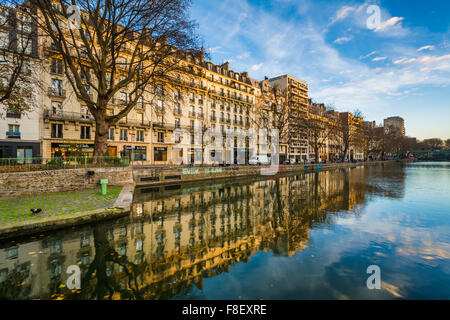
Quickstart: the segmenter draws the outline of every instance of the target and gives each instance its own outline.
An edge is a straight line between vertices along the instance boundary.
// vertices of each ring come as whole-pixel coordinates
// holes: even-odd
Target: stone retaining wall
[[[0,173],[0,197],[4,198],[22,195],[30,195],[38,193],[43,193],[69,191],[83,189],[89,189],[99,187],[99,183],[100,179],[109,179],[109,185],[124,185],[129,183],[133,183],[131,168],[100,168],[78,169],[68,169],[24,172],[4,173]],[[89,170],[95,173],[91,176],[88,174]]]
[[[277,171],[269,172],[262,172],[260,167],[256,166],[206,167],[165,167],[135,168],[133,172],[130,167],[124,168],[100,168],[55,170],[8,173],[0,173],[0,197],[9,197],[34,194],[38,193],[57,192],[100,187],[99,186],[100,179],[109,179],[109,185],[122,185],[134,183],[138,186],[150,185],[169,184],[182,182],[206,180],[218,178],[227,178],[247,176],[258,176],[265,173],[269,176],[272,175],[305,170],[305,165],[280,165]],[[342,167],[352,167],[364,165],[375,165],[389,162],[368,162],[364,163],[354,163],[322,164],[324,170]],[[316,165],[307,165],[307,170],[315,170]],[[89,176],[88,171],[93,171],[95,175]]]

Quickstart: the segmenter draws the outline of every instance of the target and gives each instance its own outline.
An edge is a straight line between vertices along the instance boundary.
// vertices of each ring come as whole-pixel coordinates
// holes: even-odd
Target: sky
[[[339,111],[350,111],[361,110],[366,120],[380,123],[389,116],[402,116],[405,120],[406,135],[421,139],[437,137],[444,139],[450,138],[450,1],[446,0],[392,0],[388,1],[374,0],[361,1],[323,0],[192,0],[191,16],[199,25],[199,31],[210,60],[218,65],[229,60],[231,69],[239,72],[248,71],[251,77],[260,80],[285,74],[289,74],[308,83],[310,98],[317,102],[324,102]]]

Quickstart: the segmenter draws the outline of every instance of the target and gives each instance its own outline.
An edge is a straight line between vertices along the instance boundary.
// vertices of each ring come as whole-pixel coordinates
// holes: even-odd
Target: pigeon
[[[41,210],[43,209],[39,208],[37,209],[30,209],[30,210],[33,214],[37,214],[43,211]]]

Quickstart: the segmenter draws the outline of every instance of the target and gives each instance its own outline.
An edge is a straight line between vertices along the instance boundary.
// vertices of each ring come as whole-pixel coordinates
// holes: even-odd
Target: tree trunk
[[[315,163],[318,164],[319,162],[319,147],[316,147],[315,150]]]
[[[96,118],[96,130],[94,148],[94,156],[105,156],[107,152],[107,141],[109,126],[105,119],[106,115],[104,114],[99,114]]]

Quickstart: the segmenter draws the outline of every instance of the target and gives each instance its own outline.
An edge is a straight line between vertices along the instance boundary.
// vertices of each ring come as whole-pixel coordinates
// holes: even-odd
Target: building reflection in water
[[[275,255],[291,256],[308,246],[309,231],[316,223],[329,223],[333,213],[352,211],[354,207],[363,204],[365,197],[393,189],[366,183],[368,175],[376,179],[370,168],[359,168],[273,177],[267,180],[257,178],[228,181],[144,188],[136,190],[135,202],[130,217],[35,237],[16,243],[5,243],[0,246],[0,298],[37,299],[166,299],[189,292],[193,286],[203,289],[203,280],[229,271],[232,266],[240,262],[247,262],[256,251],[271,252]],[[69,290],[65,285],[69,275],[65,273],[69,265],[79,265],[82,271],[81,290]],[[396,184],[397,193],[390,196],[398,196],[403,184],[403,174],[397,169],[389,183]]]

